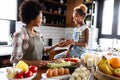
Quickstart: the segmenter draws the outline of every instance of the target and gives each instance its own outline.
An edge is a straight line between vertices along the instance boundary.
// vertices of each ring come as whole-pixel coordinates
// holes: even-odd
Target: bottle
[[[58,10],[58,14],[61,14],[61,8],[59,6]]]
[[[63,4],[65,2],[62,0],[60,0],[60,3]]]
[[[46,23],[46,18],[47,17],[43,16],[43,23]]]

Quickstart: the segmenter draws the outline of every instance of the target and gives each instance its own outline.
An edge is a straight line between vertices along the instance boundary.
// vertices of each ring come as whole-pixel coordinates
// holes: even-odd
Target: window
[[[118,24],[117,35],[120,35],[120,22],[119,24],[120,20],[120,4],[119,7],[119,15]]]
[[[1,33],[0,38],[0,42],[7,42],[8,40],[9,32],[10,28],[9,30],[10,26],[9,28],[10,22],[9,21],[1,20],[0,19],[0,23],[2,28],[0,30],[0,35]]]
[[[102,0],[102,8],[101,6],[100,8],[101,4],[99,5],[100,9],[102,12],[102,18],[99,17],[98,21],[100,21],[96,24],[100,24],[97,26],[101,25],[99,28],[100,32],[99,33],[99,42],[101,46],[102,47],[107,49],[108,47],[115,48],[119,48],[120,50],[120,0]]]
[[[7,45],[12,43],[10,43],[11,41],[11,37],[15,31],[15,21],[7,20],[0,20],[0,28],[1,26],[0,33],[0,45]]]
[[[102,30],[101,34],[112,34],[112,28],[113,16],[113,12],[114,0],[105,0],[103,9],[103,13],[102,24]]]
[[[16,20],[17,18],[17,0],[0,0],[0,19],[5,19],[12,20]]]

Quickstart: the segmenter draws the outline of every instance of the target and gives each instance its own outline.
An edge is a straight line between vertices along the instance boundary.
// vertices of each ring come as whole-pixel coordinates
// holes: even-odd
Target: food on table
[[[70,57],[68,58],[63,58],[64,62],[65,61],[75,62],[76,63],[80,61],[80,59],[78,58]]]
[[[62,67],[58,69],[58,74],[60,75],[64,75],[64,67],[63,69]]]
[[[69,80],[88,80],[88,79],[90,75],[90,71],[85,67],[79,67],[81,68],[76,68],[74,72],[73,71],[72,75]]]
[[[46,66],[53,68],[60,67],[71,66],[72,65],[71,62],[67,62],[57,63],[52,62],[54,63],[48,63],[48,65]]]
[[[112,68],[107,59],[107,57],[106,59],[103,55],[102,58],[100,62],[99,61],[98,66],[99,70],[109,75],[113,75],[113,72],[114,68]]]
[[[23,72],[28,71],[29,67],[30,66],[26,65],[28,64],[23,61],[20,61],[16,64],[16,68],[18,68],[22,69]]]
[[[53,73],[52,69],[48,69],[46,73],[47,78],[48,77],[52,77],[52,73]]]
[[[59,76],[66,75],[70,74],[70,72],[68,68],[65,68],[62,67],[58,68],[52,68],[54,69],[51,68],[46,71],[46,75],[48,78],[53,77]]]
[[[52,71],[53,75],[52,73],[52,76],[58,76],[58,68],[54,68]]]
[[[38,67],[33,65],[32,64],[29,68],[29,70],[33,72],[34,73],[36,73],[38,71]]]
[[[6,70],[8,74],[7,76],[9,79],[13,79],[17,73],[18,73],[22,70],[20,69],[9,67],[10,68],[6,68],[8,69]]]
[[[63,67],[70,66],[81,61],[80,60],[79,58],[64,58],[62,59],[57,59],[50,62],[49,62],[47,66],[52,68],[59,67]]]
[[[70,74],[70,72],[68,68],[64,68],[64,73],[65,75]]]
[[[12,79],[13,80],[15,78],[16,79],[20,79],[27,78],[33,76],[34,73],[37,73],[38,69],[37,66],[32,65],[28,66],[27,63],[26,63],[23,61],[19,61],[15,67],[11,67],[7,68],[6,72],[7,70],[7,75],[8,79]]]
[[[114,68],[120,68],[120,58],[118,57],[113,57],[108,60],[110,65]]]
[[[113,71],[115,76],[120,77],[120,68],[115,68],[117,69],[113,69],[115,70]]]

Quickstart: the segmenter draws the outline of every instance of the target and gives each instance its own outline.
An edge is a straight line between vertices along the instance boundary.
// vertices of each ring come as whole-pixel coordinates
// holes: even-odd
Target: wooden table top
[[[41,80],[42,76],[41,77],[42,73],[45,73],[46,72],[48,68],[46,67],[42,67],[44,68],[39,68],[38,72],[36,76],[33,80]],[[91,71],[91,75],[90,80],[97,80],[94,76],[94,71],[97,69],[94,67],[89,69]],[[83,66],[87,66],[85,64],[81,63],[80,66],[82,65]]]

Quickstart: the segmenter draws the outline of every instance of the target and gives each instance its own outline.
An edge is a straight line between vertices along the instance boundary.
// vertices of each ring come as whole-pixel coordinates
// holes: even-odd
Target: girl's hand
[[[56,45],[59,47],[64,47],[70,45],[65,41],[61,42],[60,42]]]
[[[71,45],[74,45],[76,43],[71,39],[69,39],[65,41],[67,42],[67,43]]]

